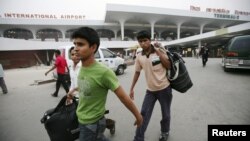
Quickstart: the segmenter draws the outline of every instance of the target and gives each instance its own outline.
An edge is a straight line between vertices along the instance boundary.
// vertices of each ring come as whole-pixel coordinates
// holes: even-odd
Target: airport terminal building
[[[69,45],[73,45],[70,39],[71,33],[78,28],[84,26],[88,26],[94,28],[101,38],[101,46],[107,47],[115,52],[122,52],[125,56],[133,49],[137,46],[136,35],[139,31],[146,30],[151,33],[151,39],[161,43],[165,46],[185,53],[185,56],[190,57],[194,55],[194,50],[206,42],[210,47],[212,52],[211,57],[217,57],[221,55],[217,51],[230,39],[235,36],[250,34],[250,11],[242,11],[235,9],[234,11],[226,9],[207,8],[203,10],[197,6],[190,6],[190,10],[182,10],[162,8],[113,4],[107,4],[104,20],[86,20],[84,15],[58,15],[52,14],[16,13],[3,13],[0,17],[0,63],[6,68],[28,67],[40,63],[47,64],[52,61],[53,50],[61,46]]]

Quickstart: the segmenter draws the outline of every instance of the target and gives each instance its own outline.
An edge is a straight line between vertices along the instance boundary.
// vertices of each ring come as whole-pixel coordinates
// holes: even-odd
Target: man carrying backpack
[[[144,135],[151,117],[155,103],[158,100],[160,104],[162,113],[162,119],[160,123],[161,125],[161,135],[158,141],[167,141],[169,133],[170,127],[170,109],[172,98],[172,90],[170,86],[170,83],[166,76],[166,72],[170,67],[170,63],[167,55],[165,50],[159,48],[152,45],[150,40],[151,36],[147,31],[142,31],[137,34],[137,39],[143,51],[137,54],[135,61],[135,72],[134,76],[130,90],[130,98],[134,100],[134,88],[137,81],[140,75],[141,70],[144,69],[147,84],[147,88],[146,93],[141,110],[141,113],[144,119],[142,125],[136,129],[136,134],[133,141],[144,141]]]

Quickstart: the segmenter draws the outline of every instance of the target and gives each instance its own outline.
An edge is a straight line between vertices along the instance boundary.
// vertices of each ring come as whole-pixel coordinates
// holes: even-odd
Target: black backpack
[[[79,125],[76,113],[76,111],[78,103],[75,98],[74,100],[73,98],[73,103],[69,105],[65,105],[65,102],[67,98],[68,97],[64,96],[56,107],[56,108],[51,109],[46,111],[44,115],[41,120],[41,123],[44,124],[45,128],[46,129],[51,141],[73,141],[79,138],[79,133],[80,133],[79,129]]]
[[[167,73],[167,77],[170,82],[170,86],[174,89],[179,92],[184,93],[193,86],[193,84],[188,73],[186,66],[185,67],[185,62],[179,54],[175,52],[171,52],[167,51],[167,54],[171,63],[171,67],[168,71]]]

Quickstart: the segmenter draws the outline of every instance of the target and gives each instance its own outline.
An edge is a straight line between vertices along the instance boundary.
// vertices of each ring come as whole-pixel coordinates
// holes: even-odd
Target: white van
[[[111,69],[118,75],[124,74],[124,70],[128,67],[127,66],[125,63],[124,59],[119,57],[114,53],[108,49],[100,46],[95,54],[95,58],[97,61],[102,63],[106,65]],[[62,46],[57,48],[61,51],[61,55],[66,59],[68,65],[72,64],[72,60],[70,59],[70,55],[69,51],[72,46]],[[81,63],[78,63],[78,65],[81,65]]]

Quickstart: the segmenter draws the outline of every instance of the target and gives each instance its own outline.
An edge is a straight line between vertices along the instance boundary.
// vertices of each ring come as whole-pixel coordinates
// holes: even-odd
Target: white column
[[[111,30],[114,32],[115,37],[114,37],[116,41],[117,39],[117,30]]]
[[[0,37],[1,37],[5,36],[3,34],[3,30],[0,30]]]
[[[121,36],[122,42],[124,39],[124,25],[125,21],[121,20],[120,19],[121,29]]]
[[[154,27],[155,23],[153,22],[151,22],[151,40],[155,39],[154,38]]]
[[[201,40],[199,40],[198,45],[199,50],[201,47]]]
[[[63,40],[66,39],[66,33],[65,32],[67,31],[63,30],[59,30],[62,32],[62,38]]]
[[[180,39],[180,32],[181,24],[183,23],[178,23],[177,26],[177,39]]]
[[[37,39],[36,36],[36,30],[31,30],[31,31],[33,35],[33,39]]]
[[[161,39],[161,35],[162,31],[160,31],[158,32],[159,36],[158,34],[158,39]]]
[[[128,54],[128,50],[126,48],[125,51],[125,55],[127,59]]]
[[[200,28],[200,34],[202,34],[203,33],[204,25],[201,25]]]

